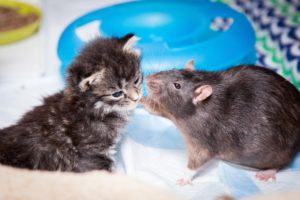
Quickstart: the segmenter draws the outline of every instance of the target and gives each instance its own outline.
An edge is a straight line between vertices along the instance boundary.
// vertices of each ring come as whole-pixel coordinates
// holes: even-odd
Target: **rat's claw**
[[[193,185],[192,180],[188,179],[180,178],[182,179],[178,179],[176,182],[177,185],[182,186],[189,185]]]

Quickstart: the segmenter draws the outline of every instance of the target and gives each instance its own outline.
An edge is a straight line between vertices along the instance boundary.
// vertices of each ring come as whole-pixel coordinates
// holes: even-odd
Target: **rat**
[[[96,38],[85,45],[68,68],[66,86],[63,90],[44,98],[42,105],[36,107],[24,114],[22,118],[15,124],[0,130],[0,163],[11,166],[20,168],[55,171],[56,170],[63,171],[82,172],[94,170],[102,170],[113,171],[114,163],[115,146],[122,135],[123,129],[126,125],[129,117],[141,97],[142,73],[140,69],[140,61],[139,50],[132,48],[137,38],[131,33],[120,38],[115,37],[109,38]]]
[[[260,170],[255,174],[258,179],[266,181],[270,179],[276,179],[276,172],[289,164],[299,150],[300,144],[300,93],[291,83],[271,70],[262,67],[251,65],[244,65],[236,66],[220,72],[213,72],[195,71],[193,59],[186,63],[185,69],[163,71],[147,76],[145,80],[148,88],[148,96],[142,98],[140,102],[149,113],[164,117],[172,121],[181,132],[187,149],[188,159],[187,168],[183,179],[178,180],[178,185],[192,184],[192,180],[195,175],[206,162],[214,158],[235,164]]]

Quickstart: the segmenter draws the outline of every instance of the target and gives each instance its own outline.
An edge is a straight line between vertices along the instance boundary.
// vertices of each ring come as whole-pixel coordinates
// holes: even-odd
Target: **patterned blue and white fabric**
[[[300,9],[300,1],[296,0],[230,0],[226,2],[231,6],[244,13],[252,23],[255,28],[258,40],[256,46],[257,52],[258,64],[264,66],[268,67],[277,71],[285,77],[289,79],[300,90]]]

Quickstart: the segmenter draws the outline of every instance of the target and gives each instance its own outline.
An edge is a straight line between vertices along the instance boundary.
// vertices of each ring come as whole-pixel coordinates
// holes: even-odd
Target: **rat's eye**
[[[178,89],[182,88],[180,87],[182,86],[178,83],[173,83],[175,88]]]
[[[112,96],[116,98],[117,98],[123,95],[123,91],[119,91],[112,94]]]

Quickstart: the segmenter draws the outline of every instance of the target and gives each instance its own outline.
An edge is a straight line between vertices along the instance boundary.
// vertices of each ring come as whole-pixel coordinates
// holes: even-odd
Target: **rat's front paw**
[[[193,181],[192,183],[193,178],[197,171],[198,170],[194,170],[187,168],[185,168],[183,178],[177,180],[177,185],[183,186],[188,185],[193,185]]]
[[[193,183],[191,179],[190,179],[180,178],[182,179],[178,179],[176,182],[177,185],[182,186],[189,185],[193,185]]]

